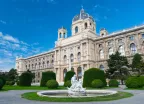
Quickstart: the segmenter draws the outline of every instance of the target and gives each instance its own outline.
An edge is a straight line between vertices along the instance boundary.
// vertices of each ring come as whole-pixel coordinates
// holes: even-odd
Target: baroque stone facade
[[[100,34],[98,35],[96,31],[96,24],[92,16],[91,16],[82,9],[79,14],[74,17],[72,21],[72,35],[71,37],[67,37],[67,30],[63,27],[58,30],[58,39],[55,43],[55,48],[51,51],[33,56],[26,58],[16,58],[16,68],[20,74],[28,69],[34,73],[35,73],[35,77],[34,82],[40,82],[42,72],[48,71],[50,70],[55,72],[56,73],[56,77],[58,82],[63,82],[65,75],[65,73],[69,70],[73,70],[79,78],[82,76],[82,70],[86,70],[89,68],[96,67],[101,69],[102,70],[106,70],[107,68],[107,64],[106,60],[108,59],[110,55],[118,51],[123,55],[128,57],[130,63],[132,57],[135,53],[139,53],[143,55],[144,57],[144,25],[132,27],[132,28],[121,30],[123,31],[114,32],[110,34],[108,34],[107,30],[103,28],[103,29],[100,30]]]

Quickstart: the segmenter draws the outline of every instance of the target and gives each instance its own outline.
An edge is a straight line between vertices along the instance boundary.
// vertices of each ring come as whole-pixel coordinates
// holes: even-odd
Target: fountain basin
[[[52,90],[48,91],[43,91],[37,92],[37,95],[43,97],[51,97],[62,98],[77,97],[92,97],[103,96],[112,95],[117,93],[117,91],[105,90],[86,90],[86,96],[70,96],[68,95],[68,91],[66,90]]]

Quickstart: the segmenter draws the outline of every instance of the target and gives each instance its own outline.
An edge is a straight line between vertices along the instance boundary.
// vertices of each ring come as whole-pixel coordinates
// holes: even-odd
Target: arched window
[[[43,62],[43,67],[44,69],[45,62]]]
[[[123,57],[125,55],[124,46],[122,45],[118,47],[120,48],[119,49],[118,48],[119,54],[120,52]]]
[[[80,67],[78,67],[77,72],[78,79],[81,79],[82,77],[82,68]]]
[[[114,54],[113,53],[113,48],[109,48],[108,53],[110,55]]]
[[[130,46],[131,53],[134,54],[137,52],[136,45],[133,43],[131,43]]]
[[[67,62],[67,57],[68,56],[64,55],[64,64],[68,63]]]
[[[104,66],[102,65],[100,65],[99,69],[104,70]]]
[[[34,68],[33,64],[32,63],[32,68]]]
[[[102,48],[102,44],[99,44],[99,48]]]
[[[38,78],[40,78],[40,72],[38,72]]]
[[[104,59],[104,54],[103,50],[100,50],[99,55],[100,53],[100,59]]]
[[[72,62],[74,61],[74,57],[72,53],[70,56],[71,63]]]
[[[37,70],[37,63],[35,63],[35,67]]]
[[[63,81],[65,77],[67,72],[67,69],[64,69],[63,72]]]
[[[54,64],[54,60],[51,61],[52,67]]]
[[[75,33],[79,32],[78,31],[78,27],[76,25],[75,29]]]
[[[61,31],[59,34],[59,38],[63,37],[62,36]]]
[[[81,61],[81,53],[79,51],[77,55],[78,62]]]
[[[47,66],[49,66],[49,61],[47,61]]]
[[[122,43],[122,39],[119,39],[118,42],[119,44]]]
[[[103,37],[104,35],[102,32],[101,36]]]
[[[87,29],[87,23],[85,23],[85,29]]]

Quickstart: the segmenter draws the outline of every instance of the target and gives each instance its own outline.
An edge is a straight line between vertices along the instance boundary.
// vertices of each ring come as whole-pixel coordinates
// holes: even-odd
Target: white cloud
[[[0,23],[5,24],[6,24],[6,21],[0,20]]]
[[[42,47],[39,47],[39,43],[38,42],[32,43],[34,44],[29,44],[23,41],[19,40],[19,39],[14,37],[10,35],[4,35],[1,31],[0,33],[0,70],[8,70],[12,68],[14,68],[15,64],[15,60],[16,56],[21,56],[21,54],[24,58],[25,57],[37,54],[42,52]]]
[[[28,46],[30,45],[25,42],[21,41],[19,42],[24,45]]]
[[[27,52],[28,51],[28,47],[26,46],[22,47],[21,49],[23,52]]]
[[[4,37],[3,35],[3,39],[9,41],[16,43],[19,43],[19,40],[9,35],[5,35]]]

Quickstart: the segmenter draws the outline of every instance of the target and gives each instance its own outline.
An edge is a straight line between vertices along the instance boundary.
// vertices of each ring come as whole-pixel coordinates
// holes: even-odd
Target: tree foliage
[[[137,53],[138,54],[135,54],[133,58],[131,68],[132,66],[133,71],[134,71],[138,72],[138,76],[139,76],[144,73],[144,62],[141,55]]]
[[[114,72],[120,69],[121,69],[122,66],[128,66],[128,61],[126,57],[125,56],[121,56],[121,55],[118,51],[114,54],[110,55],[110,57],[107,61],[109,69],[108,68],[109,73],[113,74]]]
[[[7,80],[11,81],[15,81],[17,79],[18,73],[17,75],[17,70],[13,68],[9,70],[11,71],[8,72],[7,78],[8,76]]]
[[[120,79],[123,85],[123,79],[124,81],[129,74],[129,72],[127,68],[129,66],[127,58],[125,56],[121,56],[121,55],[118,51],[114,54],[110,55],[110,58],[107,60],[108,66],[109,67],[106,72],[107,77],[111,79],[112,78]]]

